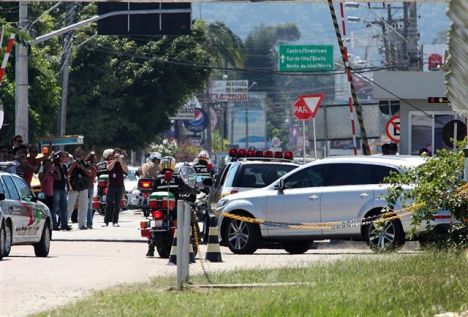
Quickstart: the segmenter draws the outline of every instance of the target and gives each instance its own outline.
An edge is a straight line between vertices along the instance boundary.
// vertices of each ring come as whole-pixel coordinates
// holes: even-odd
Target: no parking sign
[[[388,138],[392,141],[398,143],[400,142],[400,115],[398,115],[391,117],[387,122],[385,127],[385,131]]]

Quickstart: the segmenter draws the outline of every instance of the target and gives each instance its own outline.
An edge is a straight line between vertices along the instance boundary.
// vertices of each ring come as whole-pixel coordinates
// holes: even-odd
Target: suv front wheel
[[[234,219],[229,218],[226,223],[225,230],[223,237],[231,251],[236,254],[253,254],[258,248],[258,244],[260,236],[259,232],[259,228],[257,224],[249,223]]]
[[[368,243],[371,249],[375,252],[386,252],[394,250],[400,247],[404,244],[405,240],[405,235],[401,223],[398,219],[387,221],[380,225],[376,225],[373,223],[367,226],[367,230],[366,234]]]

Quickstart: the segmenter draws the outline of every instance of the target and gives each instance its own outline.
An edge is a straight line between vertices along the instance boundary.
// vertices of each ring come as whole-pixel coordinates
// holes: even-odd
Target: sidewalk
[[[73,230],[69,231],[53,231],[52,236],[52,241],[113,241],[124,242],[122,241],[131,242],[146,242],[147,238],[140,237],[139,222],[145,220],[140,210],[126,210],[119,214],[119,223],[120,227],[114,227],[110,223],[108,227],[102,227],[104,218],[104,217],[96,213],[93,220],[93,229],[83,230],[78,230],[78,224],[76,223],[71,224]]]

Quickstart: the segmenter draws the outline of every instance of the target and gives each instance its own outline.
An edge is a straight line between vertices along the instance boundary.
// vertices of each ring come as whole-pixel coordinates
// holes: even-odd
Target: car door
[[[358,218],[363,210],[370,210],[373,205],[375,184],[372,184],[372,165],[368,164],[352,163],[330,163],[328,169],[326,187],[323,191],[321,203],[321,222],[348,222]],[[323,228],[324,235],[332,235],[332,236],[360,234],[360,226],[350,226],[346,225],[342,227],[332,228]]]
[[[13,181],[18,191],[21,200],[21,204],[26,208],[27,212],[27,217],[26,224],[27,228],[26,235],[29,241],[39,241],[42,233],[42,229],[46,220],[47,215],[44,210],[44,207],[36,201],[34,197],[35,197],[30,188],[22,178],[18,177],[13,177]]]
[[[26,206],[22,203],[20,199],[20,195],[14,183],[13,178],[15,176],[6,175],[2,175],[2,180],[5,187],[5,191],[6,197],[5,202],[7,206],[7,213],[11,215],[12,222],[13,244],[28,241],[27,230],[27,226],[29,219],[29,215]]]
[[[320,202],[324,183],[326,170],[324,165],[316,165],[299,170],[284,179],[284,190],[271,190],[267,198],[266,220],[274,222],[299,224],[310,223],[318,223],[320,220]],[[278,225],[279,226],[268,226],[268,236],[274,237],[289,236],[312,236],[321,234],[321,230],[316,228],[302,229],[293,229]]]

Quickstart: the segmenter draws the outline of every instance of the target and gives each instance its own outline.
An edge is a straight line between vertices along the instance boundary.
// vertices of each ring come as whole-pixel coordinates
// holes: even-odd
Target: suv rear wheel
[[[231,251],[236,254],[253,254],[258,248],[258,244],[260,236],[259,229],[258,225],[241,221],[239,220],[229,218],[225,227],[224,240]]]
[[[385,252],[392,251],[400,247],[404,244],[405,240],[405,236],[400,220],[397,219],[388,221],[382,224],[382,227],[377,226],[373,223],[367,226],[367,230],[366,234],[368,243],[371,249],[375,252]]]

